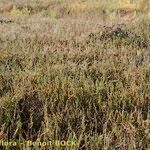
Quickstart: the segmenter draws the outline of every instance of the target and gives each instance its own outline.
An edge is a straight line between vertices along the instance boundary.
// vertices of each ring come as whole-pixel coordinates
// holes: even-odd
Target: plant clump
[[[136,34],[137,33],[131,33],[130,31],[123,29],[119,27],[114,29],[113,28],[109,28],[109,30],[101,31],[103,32],[93,33],[89,34],[88,39],[88,41],[95,42],[99,41],[106,42],[108,44],[112,44],[116,46],[117,47],[124,46],[128,46],[140,48],[148,48],[148,43],[149,43],[147,39],[141,36]]]

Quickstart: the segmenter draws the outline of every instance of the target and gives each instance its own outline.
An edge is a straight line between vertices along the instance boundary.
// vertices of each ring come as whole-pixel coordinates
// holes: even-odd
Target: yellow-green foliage
[[[58,16],[56,11],[54,10],[50,10],[48,13],[48,17],[51,19],[57,19]]]
[[[13,6],[13,7],[10,13],[12,13],[10,14],[16,16],[17,15],[21,15],[22,14],[21,10],[20,10],[15,6]]]
[[[26,7],[24,7],[21,9],[20,10],[17,6],[13,6],[12,10],[10,11],[11,15],[16,16],[16,15],[20,15],[24,14],[25,15],[29,15],[30,14],[30,10]]]
[[[22,14],[28,15],[32,12],[26,7],[24,7],[22,10]]]

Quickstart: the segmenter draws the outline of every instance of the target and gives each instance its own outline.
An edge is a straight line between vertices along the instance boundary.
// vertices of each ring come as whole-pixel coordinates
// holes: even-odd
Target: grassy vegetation
[[[15,141],[19,142],[28,140],[35,141],[69,140],[78,142],[77,146],[70,147],[56,146],[56,145],[44,147],[30,147],[25,144],[16,146],[6,147],[0,147],[0,149],[17,149],[19,150],[42,149],[95,150],[146,150],[150,149],[150,50],[150,19],[149,4],[145,2],[133,0],[134,1],[114,0],[114,2],[107,0],[103,1],[97,0],[88,0],[84,1],[78,0],[44,0],[29,0],[25,1],[13,0],[0,0],[0,141]]]

